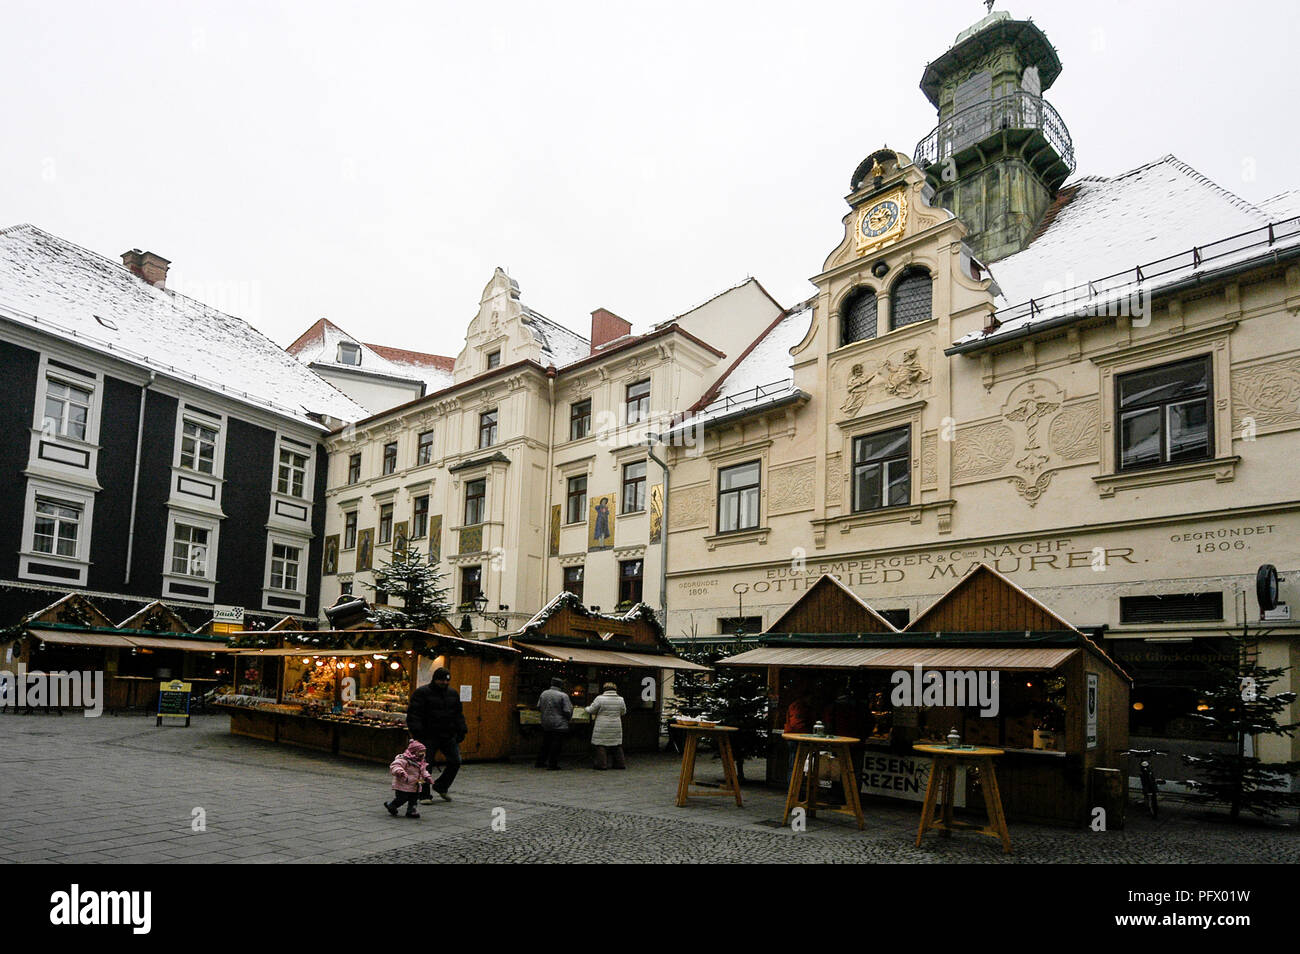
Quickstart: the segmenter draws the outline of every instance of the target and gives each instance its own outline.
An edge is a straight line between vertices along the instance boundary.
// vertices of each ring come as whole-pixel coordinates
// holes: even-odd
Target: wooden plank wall
[[[978,568],[951,590],[934,606],[911,623],[907,630],[918,632],[977,632],[1062,630],[1062,622],[1016,589],[983,568]]]
[[[861,604],[838,587],[823,579],[792,605],[780,619],[769,628],[770,633],[887,633],[892,631]]]

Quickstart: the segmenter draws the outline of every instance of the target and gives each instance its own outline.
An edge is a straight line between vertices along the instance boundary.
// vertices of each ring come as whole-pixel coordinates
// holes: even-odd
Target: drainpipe
[[[667,463],[655,455],[653,448],[655,442],[663,443],[662,435],[647,435],[646,442],[648,457],[662,468],[663,472],[664,489],[661,519],[661,552],[660,601],[663,627],[666,635],[668,629],[667,608],[667,588],[666,584],[668,547],[668,519],[670,492],[669,494],[670,475]]]
[[[149,379],[142,388],[139,410],[137,436],[133,477],[124,581],[124,586],[130,583],[138,496],[138,484],[140,475],[144,417],[147,392],[158,376],[155,371],[151,371]]]
[[[549,421],[550,428],[547,445],[548,458],[546,471],[547,477],[547,500],[544,515],[545,537],[545,553],[540,597],[538,607],[546,606],[550,599],[549,584],[549,572],[552,558],[550,551],[551,517],[555,481],[553,471],[553,466],[555,439],[555,383],[556,371],[553,365],[547,368],[549,402],[550,406]]]

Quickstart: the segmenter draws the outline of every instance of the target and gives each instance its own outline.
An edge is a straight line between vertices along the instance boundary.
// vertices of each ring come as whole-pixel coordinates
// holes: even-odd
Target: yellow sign
[[[488,689],[485,696],[486,701],[497,702],[502,701],[502,693],[500,689]]]
[[[191,683],[179,680],[164,681],[159,688],[164,691],[189,693],[191,690]]]

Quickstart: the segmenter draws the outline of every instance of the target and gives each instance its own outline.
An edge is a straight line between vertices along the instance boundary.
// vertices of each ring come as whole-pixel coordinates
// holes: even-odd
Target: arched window
[[[842,334],[841,346],[856,341],[874,338],[877,334],[877,301],[875,291],[867,286],[853,290],[845,299],[840,309]]]
[[[915,266],[907,270],[894,285],[891,298],[891,329],[897,329],[910,324],[927,320],[932,317],[932,280],[927,270]]]

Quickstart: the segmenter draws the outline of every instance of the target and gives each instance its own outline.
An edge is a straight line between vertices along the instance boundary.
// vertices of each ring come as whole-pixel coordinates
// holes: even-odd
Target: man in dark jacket
[[[539,768],[545,767],[552,770],[559,769],[558,759],[563,742],[569,728],[569,723],[573,713],[573,706],[568,696],[563,690],[563,681],[558,677],[551,679],[551,687],[541,693],[538,702],[538,707],[543,735],[542,745],[535,764]]]
[[[412,736],[426,746],[429,762],[433,763],[435,750],[445,755],[446,767],[431,786],[444,801],[451,801],[448,790],[455,779],[461,764],[459,745],[468,733],[459,695],[449,688],[450,671],[439,667],[434,673],[431,682],[416,689],[412,694],[407,714],[407,724]],[[421,803],[432,803],[432,798],[427,782],[421,792]]]

